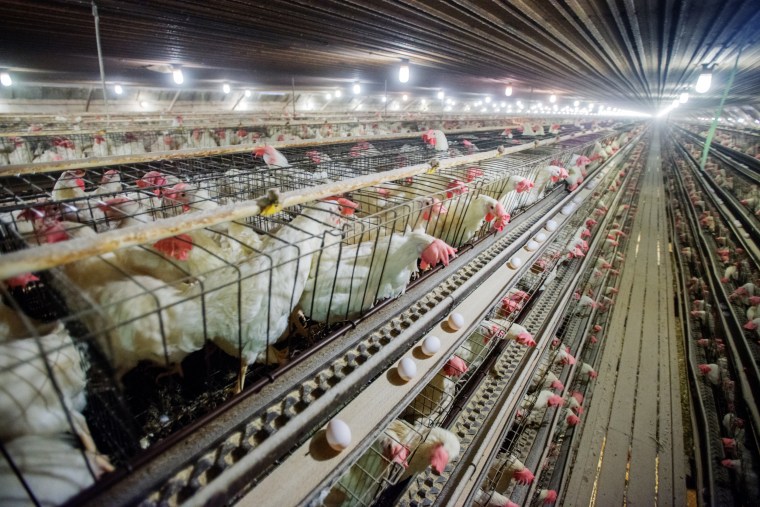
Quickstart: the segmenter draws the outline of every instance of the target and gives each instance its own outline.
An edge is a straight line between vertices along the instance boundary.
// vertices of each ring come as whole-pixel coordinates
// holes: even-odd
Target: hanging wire
[[[99,17],[96,3],[93,0],[92,5],[92,12],[95,23],[95,31],[99,65],[104,104],[106,113],[107,127],[110,126],[110,117],[108,107],[108,103],[105,80],[104,67],[100,37],[99,26]]]

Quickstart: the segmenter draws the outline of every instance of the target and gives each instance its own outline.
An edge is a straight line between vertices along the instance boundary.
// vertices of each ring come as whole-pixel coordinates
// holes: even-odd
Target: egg
[[[538,247],[539,246],[537,242],[533,240],[529,240],[525,245],[525,249],[530,252],[535,251]]]
[[[404,357],[399,363],[397,367],[397,371],[399,375],[402,379],[406,381],[410,380],[416,376],[417,371],[417,367],[415,361],[408,357]]]
[[[425,338],[422,343],[421,348],[423,353],[429,356],[432,356],[440,350],[441,344],[440,339],[434,335],[430,335]]]
[[[448,319],[448,323],[451,328],[455,330],[459,330],[465,323],[464,317],[458,313],[452,313]]]
[[[558,227],[558,223],[554,220],[550,219],[545,223],[544,227],[547,231],[552,232],[556,231]]]
[[[509,267],[513,269],[517,269],[521,267],[523,263],[523,262],[521,258],[516,256],[513,256],[508,262]]]
[[[534,240],[539,243],[543,243],[547,238],[547,237],[544,233],[540,232],[534,236]]]
[[[336,451],[341,451],[348,447],[351,441],[351,431],[348,425],[342,419],[332,419],[328,424],[326,428],[326,438],[329,446]]]
[[[576,204],[580,204],[581,202],[581,198],[579,196],[575,196],[572,200],[572,202]]]
[[[575,207],[575,205],[571,203],[569,203],[564,206],[563,206],[561,210],[561,214],[566,215],[566,216],[570,214],[574,211]]]

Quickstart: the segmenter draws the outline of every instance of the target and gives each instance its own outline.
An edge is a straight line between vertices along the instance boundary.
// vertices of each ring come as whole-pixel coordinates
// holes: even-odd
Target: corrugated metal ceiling
[[[696,80],[700,62],[718,62],[713,91],[700,100],[711,107],[727,77],[740,44],[745,46],[730,101],[737,104],[756,102],[760,83],[760,46],[757,28],[760,18],[757,0],[551,0],[469,1],[401,0],[333,1],[157,0],[98,0],[107,80],[149,86],[172,86],[169,76],[144,69],[149,64],[182,64],[190,87],[210,88],[226,80],[237,86],[290,87],[292,77],[299,87],[330,87],[346,85],[359,78],[367,89],[381,90],[386,79],[391,90],[445,88],[456,92],[503,93],[503,85],[512,80],[517,95],[555,93],[572,98],[599,100],[639,109],[655,107],[662,98],[670,99]],[[2,23],[0,65],[16,70],[21,81],[94,83],[99,79],[91,2],[68,0],[4,0],[0,6]],[[396,81],[399,58],[411,59],[413,79],[405,86]]]

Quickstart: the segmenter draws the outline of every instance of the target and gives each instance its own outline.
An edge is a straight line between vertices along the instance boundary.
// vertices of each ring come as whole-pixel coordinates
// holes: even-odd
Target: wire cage
[[[706,200],[701,211],[694,202],[670,200],[676,230],[675,241],[680,253],[681,267],[688,282],[686,295],[691,309],[687,328],[690,332],[687,352],[691,357],[690,362],[698,367],[705,380],[695,385],[703,404],[712,412],[711,437],[708,442],[713,456],[724,458],[723,467],[714,468],[715,489],[725,488],[744,502],[754,503],[760,494],[751,478],[752,471],[756,470],[759,457],[753,429],[746,427],[752,424],[747,407],[736,391],[739,387],[735,383],[737,365],[725,352],[726,342],[744,339],[755,360],[759,357],[755,331],[746,328],[744,337],[733,335],[723,327],[719,311],[728,317],[727,306],[740,322],[750,322],[754,308],[750,300],[758,267],[738,245],[738,240],[724,222],[727,218],[723,216],[710,200]],[[669,154],[673,157],[675,170],[669,179],[670,194],[685,197],[694,188],[690,167],[674,145],[669,145]],[[728,300],[711,293],[705,281],[709,279],[709,270],[714,270],[722,276]],[[708,247],[707,257],[700,260],[700,238]],[[699,229],[689,228],[689,217],[697,215]],[[702,220],[706,212],[716,220],[714,224]],[[725,446],[718,437],[725,438],[730,445]],[[738,468],[733,465],[735,459],[742,465]]]
[[[70,415],[69,425],[62,430],[70,447],[82,451],[82,464],[97,468],[76,488],[83,489],[111,467],[125,466],[140,452],[226,402],[237,392],[307,351],[343,321],[362,317],[380,301],[400,295],[419,270],[453,254],[445,249],[428,258],[427,249],[443,238],[460,245],[491,232],[484,212],[464,236],[462,218],[415,231],[420,216],[439,214],[441,202],[451,215],[466,216],[478,196],[497,193],[498,185],[515,174],[533,175],[550,159],[569,160],[570,154],[590,151],[598,135],[572,145],[538,150],[535,157],[521,156],[517,164],[508,156],[479,164],[465,193],[460,186],[448,187],[454,177],[466,177],[468,166],[415,177],[405,194],[385,194],[377,189],[363,189],[339,198],[297,206],[276,213],[187,231],[151,244],[127,247],[7,281],[2,300],[24,320],[30,318],[52,325],[58,322],[82,359],[80,369],[86,387],[75,393],[76,405],[59,391],[56,398]],[[196,159],[161,161],[80,171],[11,176],[2,180],[1,248],[6,252],[79,238],[97,238],[98,233],[258,197],[274,186],[286,191],[315,185],[311,173],[299,166],[250,170],[252,156],[239,154]],[[380,205],[382,198],[407,209],[402,228],[394,218],[384,225],[377,217],[387,217],[388,209]],[[22,367],[50,363],[44,353],[22,360]],[[412,429],[421,439],[438,419],[430,419]],[[5,458],[12,464],[18,450],[3,438]],[[356,223],[365,223],[368,239],[351,237]],[[506,202],[513,211],[531,201],[518,198]],[[45,345],[27,321],[25,336]],[[45,499],[34,484],[26,484],[33,498]],[[82,418],[91,432],[91,442],[82,437]],[[407,182],[381,185],[391,193]],[[53,362],[41,378],[55,379]],[[20,367],[11,364],[3,370],[11,374]],[[26,477],[23,466],[10,469]],[[57,501],[78,491],[58,494]],[[487,349],[476,352],[481,363]]]
[[[131,130],[110,130],[108,125],[103,125],[101,130],[76,132],[82,125],[74,125],[74,131],[66,123],[55,133],[46,133],[42,123],[26,126],[27,132],[14,132],[0,135],[0,165],[37,163],[111,156],[132,155],[190,149],[213,149],[221,147],[250,146],[267,143],[277,143],[334,137],[362,137],[421,132],[430,128],[437,128],[440,122],[424,120],[390,121],[331,121],[325,120],[288,122],[277,124],[250,123],[251,119],[218,120],[216,126],[209,127],[207,121],[197,125],[184,124],[181,116],[177,116],[165,128],[155,129],[136,127]],[[486,122],[496,128],[500,126],[499,121],[492,120],[488,122],[452,121],[446,124],[446,129],[456,129],[477,126],[481,128]],[[52,123],[48,123],[46,128],[55,127]]]
[[[577,349],[578,342],[565,343],[570,337],[575,338],[571,333],[586,316],[577,315],[578,301],[571,301],[556,328],[550,333],[544,332],[538,341],[552,340],[534,373],[528,393],[491,466],[479,489],[475,500],[477,505],[485,506],[494,497],[507,499],[514,495],[517,487],[533,480],[533,474],[522,462],[527,456],[540,427],[550,414],[549,407],[539,408],[534,404],[554,388],[553,381],[561,379],[574,359],[568,348]],[[548,290],[548,298],[555,297],[550,294],[562,292],[560,280],[577,271],[577,265],[582,261],[576,256],[568,256],[568,248],[577,241],[579,228],[584,228],[587,219],[597,204],[596,198],[586,200],[565,228],[561,230],[559,236],[527,275],[539,280],[541,292],[530,296],[533,301],[539,294]],[[539,309],[528,314],[525,328],[534,330],[547,317]],[[495,316],[510,315],[515,309],[515,304],[507,304],[498,309]],[[584,287],[593,275],[591,269],[589,275],[579,281],[578,287]],[[614,166],[607,179],[608,183],[617,176]],[[540,300],[541,307],[551,303]],[[598,188],[604,188],[605,183],[601,183]],[[594,197],[598,198],[600,194],[595,192]]]

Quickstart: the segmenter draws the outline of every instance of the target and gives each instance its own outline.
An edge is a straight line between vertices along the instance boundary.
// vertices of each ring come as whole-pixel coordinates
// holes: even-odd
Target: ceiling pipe
[[[98,59],[103,96],[106,118],[106,127],[110,126],[110,119],[106,86],[105,80],[104,67],[99,29],[99,17],[96,2],[92,0],[92,14],[94,18],[96,42],[97,47]],[[88,105],[89,107],[89,100]]]

